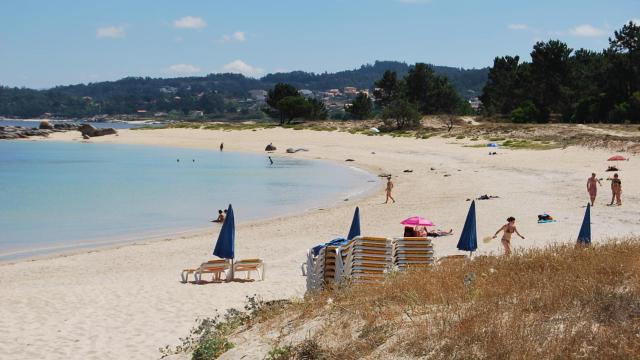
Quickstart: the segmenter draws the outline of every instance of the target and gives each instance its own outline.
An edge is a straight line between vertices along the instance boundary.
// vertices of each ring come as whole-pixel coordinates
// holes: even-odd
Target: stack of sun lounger
[[[431,239],[426,237],[406,237],[402,238],[395,238],[393,241],[393,261],[395,266],[400,270],[404,270],[408,268],[430,266],[434,264],[434,256],[433,245]]]
[[[386,273],[393,266],[392,247],[391,242],[388,238],[374,237],[363,237],[359,236],[338,248],[338,271],[335,281],[340,282],[347,281],[353,283],[366,283],[382,281]]]
[[[327,243],[319,245],[310,249],[307,254],[307,262],[303,265],[302,272],[307,278],[307,291],[318,290],[323,288],[332,287],[337,270],[336,257],[336,251],[340,245],[347,241],[343,238],[338,238]]]

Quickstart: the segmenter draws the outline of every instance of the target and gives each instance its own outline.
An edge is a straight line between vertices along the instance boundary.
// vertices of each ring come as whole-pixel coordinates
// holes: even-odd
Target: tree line
[[[360,88],[371,89],[375,80],[379,78],[385,70],[394,70],[400,75],[405,75],[411,67],[405,63],[392,61],[377,61],[372,64],[364,65],[356,69],[337,72],[319,74],[297,71],[267,75],[259,79],[249,78],[239,74],[211,74],[204,76],[172,78],[129,77],[118,80],[55,87],[47,90],[37,90],[22,88],[0,87],[0,116],[19,117],[36,117],[48,113],[62,117],[85,117],[102,114],[112,115],[121,114],[134,114],[138,110],[143,109],[149,112],[173,112],[177,115],[185,115],[194,110],[203,111],[207,114],[227,114],[244,109],[236,100],[242,100],[248,97],[248,90],[269,90],[279,83],[288,83],[296,87],[313,90],[323,90],[353,86]],[[465,69],[437,66],[434,71],[449,78],[461,94],[470,94],[479,93],[486,80],[488,69]]]
[[[609,38],[609,47],[599,52],[581,49],[575,51],[559,40],[552,40],[545,42],[537,42],[533,47],[530,62],[521,61],[518,56],[496,57],[490,71],[481,98],[484,114],[491,117],[496,115],[507,117],[514,122],[536,122],[545,123],[552,120],[578,123],[599,122],[621,123],[626,122],[640,123],[640,26],[630,21]]]

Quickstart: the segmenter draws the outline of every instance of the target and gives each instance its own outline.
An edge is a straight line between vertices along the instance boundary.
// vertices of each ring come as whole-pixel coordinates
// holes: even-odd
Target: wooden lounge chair
[[[234,273],[237,272],[242,272],[242,271],[246,272],[246,279],[250,279],[250,272],[255,271],[262,282],[263,279],[264,281],[265,266],[264,262],[260,259],[243,259],[235,262],[233,266]]]
[[[198,283],[201,282],[201,275],[207,273],[213,274],[213,280],[220,280],[220,275],[225,274],[225,281],[227,278],[227,271],[231,269],[231,265],[229,260],[210,260],[202,264],[197,268],[184,269],[181,273],[181,279],[183,283],[187,283],[189,274],[193,274],[196,282]]]

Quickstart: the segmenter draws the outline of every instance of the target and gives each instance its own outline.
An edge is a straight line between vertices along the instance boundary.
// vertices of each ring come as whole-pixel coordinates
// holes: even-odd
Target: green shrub
[[[539,112],[535,105],[530,101],[525,101],[518,107],[511,112],[510,117],[512,122],[517,123],[522,123],[535,122],[540,116]]]
[[[216,336],[211,338],[206,339],[200,342],[198,346],[194,351],[192,355],[192,360],[209,360],[216,359],[224,353],[234,347],[233,343],[229,342],[225,337]]]

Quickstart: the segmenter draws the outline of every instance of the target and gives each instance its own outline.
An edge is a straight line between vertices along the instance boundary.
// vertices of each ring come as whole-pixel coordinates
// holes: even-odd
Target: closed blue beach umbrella
[[[591,245],[591,237],[590,208],[590,204],[588,204],[585,213],[584,217],[579,233],[577,241],[580,244],[587,245]]]
[[[359,207],[356,207],[351,225],[347,238],[347,240],[350,240],[356,237],[361,235]]]
[[[460,250],[474,252],[477,248],[477,238],[476,221],[475,200],[471,204],[460,238],[457,247]]]
[[[222,226],[220,233],[213,252],[213,255],[217,256],[224,259],[234,259],[235,253],[235,225],[233,209],[230,203],[228,208],[227,215]]]

